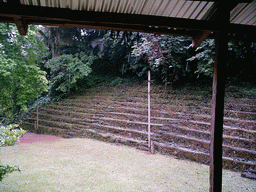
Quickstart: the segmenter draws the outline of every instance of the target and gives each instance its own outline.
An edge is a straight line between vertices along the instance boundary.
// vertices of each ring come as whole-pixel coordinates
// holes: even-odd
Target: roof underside
[[[198,1],[176,0],[72,0],[74,1],[68,0],[21,0],[22,4],[48,7],[63,8],[67,8],[73,10],[80,10],[100,12],[124,13],[129,14],[149,15],[156,16],[172,17],[181,18],[191,19],[204,20],[208,19],[216,7],[214,2],[208,1]],[[235,24],[239,24],[250,25],[256,26],[256,0],[251,3],[239,3],[231,12],[231,18],[230,22]]]
[[[63,26],[107,29],[133,31],[152,32],[194,37],[201,31],[209,31],[207,37],[214,38],[217,34],[220,27],[214,20],[218,12],[218,0],[205,1],[201,0],[196,1],[194,0],[19,0],[0,0],[0,22],[14,22],[18,25],[31,24],[37,24]],[[229,35],[231,39],[241,39],[248,38],[253,41],[256,41],[256,0],[233,0],[230,4],[230,20]]]

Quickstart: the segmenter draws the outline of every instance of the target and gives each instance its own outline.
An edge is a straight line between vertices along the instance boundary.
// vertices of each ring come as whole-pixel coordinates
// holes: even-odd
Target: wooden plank
[[[219,23],[223,28],[219,33],[218,37],[215,41],[215,58],[214,67],[213,82],[212,105],[211,129],[210,146],[210,192],[218,191],[218,192],[222,190],[222,155],[223,127],[224,105],[225,80],[225,70],[227,61],[228,47],[227,32],[227,28],[229,21],[230,14],[229,10],[225,8],[225,3],[219,4],[219,9],[220,13],[217,19]]]

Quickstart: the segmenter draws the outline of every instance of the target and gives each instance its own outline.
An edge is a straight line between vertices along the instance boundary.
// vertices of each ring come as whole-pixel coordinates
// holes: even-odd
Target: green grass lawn
[[[23,172],[14,172],[8,175],[0,184],[0,191],[22,191],[26,192],[31,191],[62,191],[100,191],[132,191],[136,192],[141,191],[189,191],[208,191],[209,187],[209,167],[189,161],[179,160],[172,157],[158,154],[153,155],[131,148],[88,139],[63,139],[52,142],[47,142],[43,141],[32,143],[22,143],[15,147],[7,147],[1,148],[0,154],[1,164],[19,165]],[[252,180],[241,178],[239,173],[224,170],[223,179],[223,191],[228,191],[232,192],[241,191],[256,191],[256,182]]]

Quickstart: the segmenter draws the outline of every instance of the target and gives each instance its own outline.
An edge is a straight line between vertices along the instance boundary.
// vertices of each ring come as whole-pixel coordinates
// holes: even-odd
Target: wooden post
[[[38,108],[39,108],[38,103],[38,94],[37,96],[37,122],[36,120],[37,123],[36,128],[36,132],[37,132],[40,130],[38,129],[39,121]]]
[[[212,105],[211,118],[211,127],[210,150],[210,192],[220,192],[222,189],[222,155],[223,127],[224,105],[225,80],[225,71],[228,55],[228,46],[227,29],[229,22],[229,16],[230,12],[225,9],[224,1],[221,3],[219,3],[220,15],[217,20],[223,29],[220,30],[218,38],[215,41],[215,58],[213,80]]]
[[[150,106],[150,88],[151,74],[149,69],[148,74],[148,145],[150,153],[151,151],[151,127],[150,123],[151,121]]]
[[[154,155],[155,151],[154,141],[151,141],[151,144],[150,151],[152,155],[153,153]]]

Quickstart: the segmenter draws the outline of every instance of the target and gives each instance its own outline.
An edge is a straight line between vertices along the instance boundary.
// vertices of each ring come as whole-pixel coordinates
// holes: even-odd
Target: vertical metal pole
[[[229,16],[230,12],[225,8],[225,4],[223,2],[219,4],[219,9],[220,13],[217,20],[222,28],[220,29],[218,38],[215,41],[215,60],[214,64],[213,85],[212,99],[211,124],[210,152],[210,192],[222,192],[222,155],[223,147],[222,149],[223,135],[223,127],[224,105],[225,81],[226,80],[225,75],[225,71],[228,55],[228,46],[227,29],[229,22]]]
[[[150,106],[150,84],[151,78],[150,69],[148,72],[148,143],[149,151],[151,151],[151,127],[150,123],[151,121]]]

